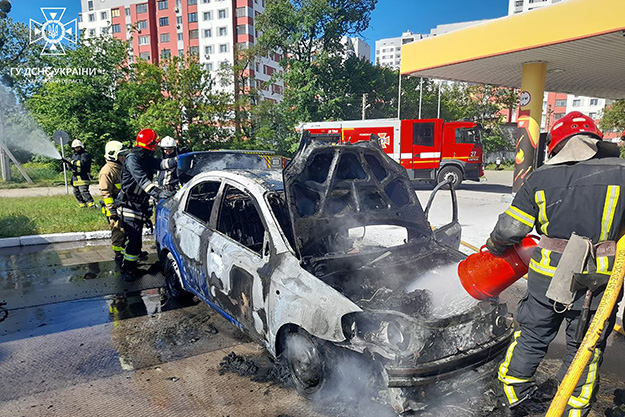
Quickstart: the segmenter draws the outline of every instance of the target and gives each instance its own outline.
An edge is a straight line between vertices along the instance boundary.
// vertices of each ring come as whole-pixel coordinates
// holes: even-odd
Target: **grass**
[[[11,174],[11,182],[5,182],[0,179],[0,189],[24,188],[48,186],[63,185],[64,181],[62,168],[59,169],[55,164],[55,162],[28,162],[21,165],[24,170],[35,184],[28,184],[14,164],[10,164]],[[71,171],[68,175],[68,179],[71,178]]]
[[[26,235],[103,230],[108,230],[108,224],[99,209],[79,208],[74,195],[59,195],[61,196],[35,197],[3,198],[0,207],[0,238],[24,236]]]

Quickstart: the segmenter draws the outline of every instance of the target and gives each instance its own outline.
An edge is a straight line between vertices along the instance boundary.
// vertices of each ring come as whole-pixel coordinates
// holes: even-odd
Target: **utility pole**
[[[401,71],[399,71],[399,75],[398,92],[398,107],[397,118],[400,119],[401,103],[401,94],[402,82],[402,78]]]
[[[366,118],[367,97],[367,93],[363,93],[362,96],[362,120],[365,120]]]
[[[419,95],[419,107],[418,118],[421,119],[422,101],[423,82],[423,78],[421,76],[420,80],[419,89],[420,94]]]
[[[440,113],[441,95],[441,90],[442,80],[439,80],[438,87],[438,103],[437,118],[440,118]]]
[[[11,180],[11,174],[8,155],[4,151],[5,147],[4,142],[4,137],[3,133],[4,129],[4,120],[0,118],[0,170],[3,181],[8,182]]]

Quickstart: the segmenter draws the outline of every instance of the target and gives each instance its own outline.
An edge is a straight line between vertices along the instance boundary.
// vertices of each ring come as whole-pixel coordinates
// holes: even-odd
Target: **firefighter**
[[[142,231],[145,223],[151,224],[150,220],[152,213],[150,198],[159,199],[171,195],[166,191],[153,183],[153,177],[158,169],[169,169],[177,160],[172,158],[162,161],[153,157],[159,142],[158,136],[153,129],[144,129],[139,132],[136,141],[136,145],[125,159],[122,170],[122,191],[119,197],[126,245],[124,251],[124,257],[122,265],[122,278],[126,281],[133,281],[139,277],[137,266],[142,246]]]
[[[90,172],[92,160],[91,156],[85,149],[82,141],[75,139],[71,145],[74,151],[71,160],[63,159],[73,172],[71,183],[73,187],[73,191],[80,207],[83,208],[87,207],[92,208],[96,208],[93,197],[91,195],[89,189],[90,179]]]
[[[122,225],[122,221],[117,210],[118,203],[116,200],[121,190],[122,168],[126,151],[123,144],[118,141],[110,141],[106,143],[104,155],[106,163],[101,169],[99,175],[99,187],[103,203],[102,210],[109,222],[111,233],[112,248],[115,254],[115,260],[118,265],[121,265],[123,258],[124,233]]]
[[[602,141],[602,133],[590,118],[575,110],[558,120],[551,129],[548,147],[549,161],[528,177],[514,198],[510,207],[501,215],[487,242],[488,249],[495,255],[500,255],[509,247],[518,242],[535,227],[541,238],[540,244],[534,251],[529,265],[527,293],[519,305],[516,316],[520,326],[498,370],[498,378],[502,387],[501,404],[508,415],[521,415],[541,403],[534,380],[535,371],[558,332],[562,322],[566,322],[566,351],[558,377],[562,379],[581,343],[580,336],[585,334],[587,323],[581,318],[583,309],[588,308],[591,320],[606,286],[597,289],[591,304],[583,306],[588,290],[582,289],[570,295],[572,300],[568,305],[563,305],[547,297],[546,293],[554,276],[569,276],[569,284],[578,285],[578,281],[589,274],[566,274],[564,267],[556,274],[563,253],[573,233],[591,240],[583,242],[591,256],[580,258],[567,266],[591,272],[598,282],[608,280],[614,262],[615,244],[625,223],[625,164],[619,157],[618,147],[612,143]],[[616,308],[606,326],[591,360],[586,367],[569,401],[564,416],[587,416],[597,389],[599,369],[608,336],[615,324]]]
[[[174,164],[169,168],[159,170],[157,176],[157,184],[168,191],[175,192],[179,187],[179,181],[177,171],[177,163],[175,163],[177,156],[177,146],[175,140],[169,136],[166,136],[160,141],[159,146],[161,147],[163,155],[163,161],[172,158],[174,159]]]

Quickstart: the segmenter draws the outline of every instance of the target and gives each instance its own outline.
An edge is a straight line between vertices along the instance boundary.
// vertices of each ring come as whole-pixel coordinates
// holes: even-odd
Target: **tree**
[[[600,123],[600,127],[605,130],[613,130],[622,131],[625,127],[625,100],[616,100],[610,105],[605,108],[603,112],[603,117]]]
[[[132,73],[128,80],[124,82],[119,92],[119,99],[116,105],[120,110],[126,109],[129,122],[134,131],[149,127],[155,129],[161,136],[169,135],[178,140],[180,144],[196,150],[227,146],[232,136],[232,126],[228,123],[232,118],[231,96],[217,88],[216,82],[193,55],[185,57],[174,57],[168,60],[163,60],[158,66],[141,60],[134,65]]]
[[[75,49],[68,49],[66,55],[61,57],[49,57],[49,65],[53,68],[74,68],[83,70],[70,71],[42,81],[42,85],[26,102],[26,106],[48,135],[57,130],[66,130],[72,139],[81,139],[98,164],[103,164],[103,150],[106,142],[113,139],[125,141],[134,137],[129,125],[127,112],[116,106],[116,95],[121,82],[127,77],[128,71],[127,60],[128,54],[126,44],[112,37],[100,37],[87,40],[83,39]]]

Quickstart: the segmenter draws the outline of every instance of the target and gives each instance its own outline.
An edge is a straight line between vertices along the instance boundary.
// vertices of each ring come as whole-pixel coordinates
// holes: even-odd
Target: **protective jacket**
[[[151,196],[157,199],[161,197],[162,191],[153,181],[154,175],[158,169],[170,169],[177,161],[173,158],[162,160],[153,157],[155,153],[139,147],[135,147],[125,160],[122,171],[122,193],[120,196],[120,201],[122,205],[131,210],[124,210],[124,217],[128,214],[134,214],[138,216],[149,217],[149,198]]]
[[[569,239],[572,233],[591,239],[593,244],[617,240],[622,235],[625,224],[625,175],[625,160],[617,158],[618,149],[610,143],[599,142],[599,151],[595,157],[583,162],[543,166],[530,175],[515,197],[510,207],[500,216],[491,236],[492,244],[500,250],[518,242],[535,227],[540,235],[560,239]],[[536,298],[547,303],[546,292],[560,260],[561,253],[539,247],[535,249],[529,265],[528,290]],[[590,269],[602,274],[610,274],[614,263],[613,253],[606,256],[598,252],[595,260],[590,260]],[[580,290],[574,303],[574,309],[581,309],[584,293]],[[595,294],[593,306],[598,304],[602,294]]]
[[[163,169],[159,169],[157,176],[157,181],[158,185],[162,187],[171,191],[178,190],[179,182],[177,170],[177,157],[175,156],[171,158],[163,159],[163,164],[168,164],[171,168]]]
[[[73,172],[72,181],[72,185],[76,187],[84,185],[89,185],[90,179],[90,174],[92,159],[90,154],[81,148],[80,152],[74,152],[72,156],[72,168]]]
[[[115,202],[121,190],[122,166],[120,162],[107,161],[100,171],[99,176],[99,189],[104,203],[105,213],[108,217],[117,215]]]

